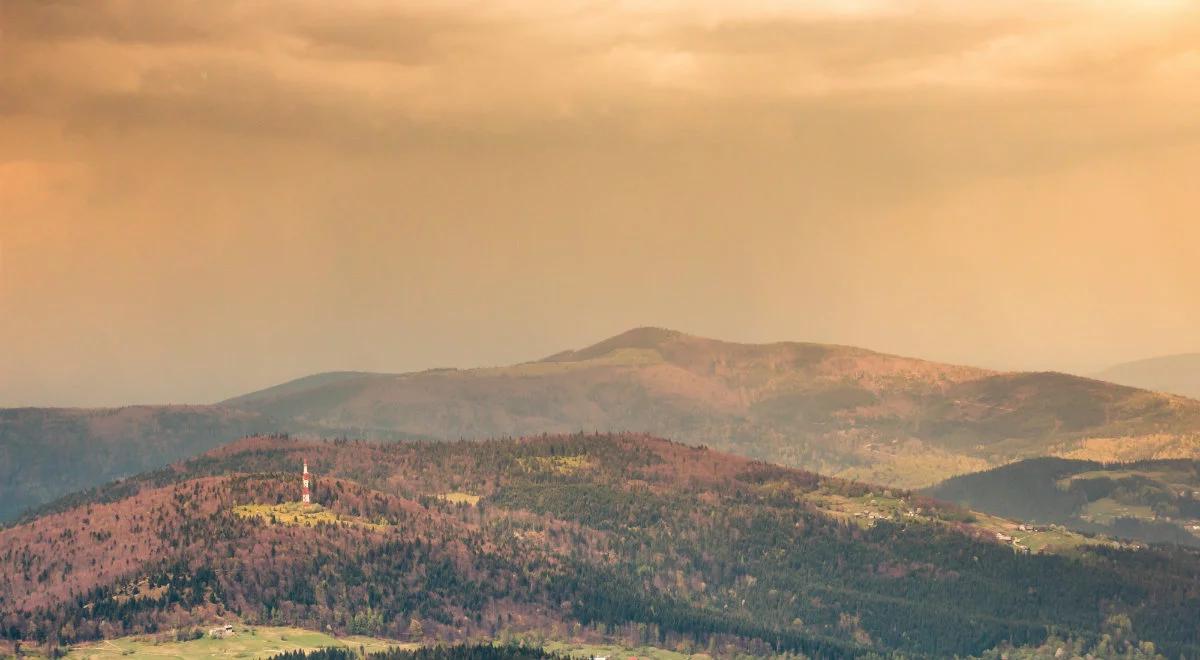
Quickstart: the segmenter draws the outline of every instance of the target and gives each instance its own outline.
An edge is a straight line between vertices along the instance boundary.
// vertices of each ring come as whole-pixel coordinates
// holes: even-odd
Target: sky
[[[1200,3],[1190,0],[759,0],[331,2],[0,0],[0,406],[211,402],[310,373],[332,370],[395,371],[508,364],[590,344],[635,326],[654,325],[735,341],[819,341],[994,368],[1091,372],[1124,360],[1200,349]]]

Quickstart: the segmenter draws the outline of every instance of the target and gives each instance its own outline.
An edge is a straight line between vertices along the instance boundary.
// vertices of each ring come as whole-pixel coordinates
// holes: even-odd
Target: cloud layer
[[[1191,337],[1200,313],[1195,218],[1200,206],[1190,174],[1200,169],[1200,10],[1185,0],[746,2],[172,2],[17,2],[0,3],[0,339],[15,350],[0,355],[0,404],[213,399],[288,376],[332,368],[398,369],[517,361],[648,322],[732,338],[829,340],[1000,366],[1086,368],[1145,354],[1200,349]]]

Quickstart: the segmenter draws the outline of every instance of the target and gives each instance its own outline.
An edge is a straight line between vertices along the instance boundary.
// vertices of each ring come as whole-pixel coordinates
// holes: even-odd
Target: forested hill
[[[1050,632],[1092,641],[1106,633],[1123,642],[1152,641],[1171,656],[1200,654],[1195,614],[1200,605],[1200,557],[1183,549],[1079,548],[1067,555],[1022,554],[974,525],[968,512],[908,493],[837,480],[639,435],[570,435],[487,442],[408,443],[303,442],[283,437],[251,438],[212,451],[197,459],[55,502],[34,518],[0,533],[0,622],[7,638],[67,642],[216,620],[283,624],[404,639],[460,641],[526,631],[554,638],[609,640],[712,653],[792,651],[823,658],[891,652],[937,657],[979,653],[1000,644],[1036,644]],[[839,516],[835,502],[878,503],[894,503],[895,516]],[[298,506],[298,469],[303,456],[315,475],[314,506]]]
[[[1118,463],[1043,458],[1023,461],[984,472],[954,478],[925,491],[930,495],[997,515],[1035,522],[1064,524],[1078,530],[1149,541],[1200,546],[1200,461],[1180,459]]]

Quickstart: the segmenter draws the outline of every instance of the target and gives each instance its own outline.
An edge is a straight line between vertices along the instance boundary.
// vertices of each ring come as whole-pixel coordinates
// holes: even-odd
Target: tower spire
[[[311,503],[310,490],[310,481],[308,468],[306,459],[303,459],[302,486],[302,502],[306,504]]]

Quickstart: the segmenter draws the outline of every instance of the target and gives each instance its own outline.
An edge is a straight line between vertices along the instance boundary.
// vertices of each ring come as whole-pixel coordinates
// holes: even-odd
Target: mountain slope
[[[70,492],[166,465],[246,435],[273,430],[275,423],[258,413],[213,406],[134,406],[118,409],[0,409],[0,523],[15,518],[20,512]]]
[[[416,373],[340,375],[330,383],[298,382],[237,398],[226,403],[333,431],[350,428],[359,434],[381,438],[397,432],[444,439],[503,436],[584,430],[642,431],[790,465],[905,487],[929,485],[951,475],[978,470],[1025,457],[1073,451],[1097,451],[1095,441],[1112,441],[1136,453],[1146,437],[1169,438],[1178,452],[1200,454],[1200,402],[1058,373],[1001,373],[882,354],[854,347],[789,342],[759,345],[724,342],[657,328],[639,328],[578,351],[566,351],[536,362],[500,368],[461,370],[447,369]]]
[[[1200,353],[1190,353],[1164,356],[1123,363],[1109,368],[1095,375],[1099,379],[1154,391],[1167,392],[1200,399]]]
[[[898,652],[939,657],[978,653],[1003,643],[1039,643],[1052,631],[1091,640],[1127,616],[1127,638],[1151,640],[1173,655],[1200,653],[1193,612],[1200,603],[1200,557],[1181,551],[1084,548],[1075,556],[1020,554],[960,519],[963,511],[903,492],[892,492],[638,435],[576,435],[489,442],[412,443],[302,442],[280,437],[246,439],[187,462],[51,506],[38,517],[0,532],[0,556],[11,569],[0,574],[0,633],[36,642],[84,640],[216,620],[235,620],[400,638],[451,641],[525,631],[560,639],[622,640],[726,655],[788,650],[822,658]],[[920,514],[887,520],[843,519],[813,506],[823,498],[892,498]],[[314,505],[295,505],[301,456],[316,473]]]

